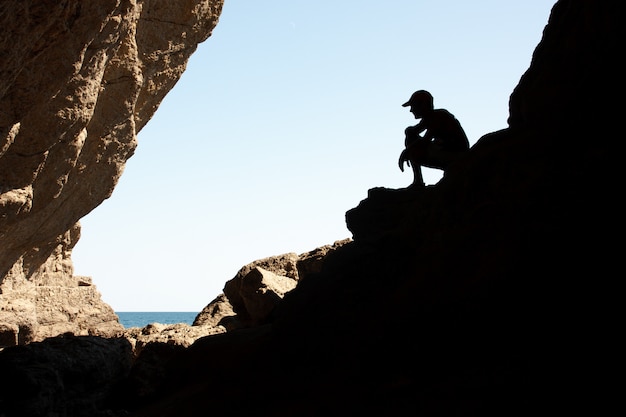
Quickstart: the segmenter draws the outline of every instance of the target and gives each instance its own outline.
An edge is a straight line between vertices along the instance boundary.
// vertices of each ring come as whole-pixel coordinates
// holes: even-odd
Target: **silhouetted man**
[[[404,162],[413,168],[414,180],[410,188],[420,188],[425,186],[421,170],[422,166],[444,170],[460,156],[469,150],[469,141],[460,123],[451,113],[444,109],[434,109],[432,94],[424,90],[419,90],[412,94],[409,100],[401,106],[410,107],[410,111],[416,119],[421,119],[417,125],[406,128],[405,133],[405,148],[402,152],[399,159],[399,168],[404,171]],[[424,135],[420,136],[423,131]]]

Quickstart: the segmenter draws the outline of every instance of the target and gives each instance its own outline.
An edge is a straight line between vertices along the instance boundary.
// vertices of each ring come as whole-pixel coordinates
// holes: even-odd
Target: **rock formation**
[[[128,159],[135,151],[137,134],[150,119],[164,97],[182,75],[189,57],[211,33],[221,12],[222,0],[71,0],[62,2],[47,0],[7,0],[0,4],[0,147],[0,345],[25,343],[64,333],[113,335],[122,330],[112,309],[100,300],[100,295],[88,279],[73,276],[71,252],[80,235],[79,220],[111,195]]]
[[[241,320],[229,331],[198,339],[189,346],[149,342],[131,364],[129,341],[88,336],[53,338],[0,351],[0,390],[0,412],[8,417],[49,415],[161,417],[210,415],[301,416],[448,416],[609,415],[620,405],[614,370],[621,357],[615,337],[619,332],[616,273],[621,267],[616,240],[622,211],[618,170],[619,108],[600,100],[606,92],[621,91],[623,72],[619,52],[624,35],[620,2],[590,0],[558,0],[528,68],[510,97],[509,128],[485,134],[463,159],[449,169],[439,183],[417,192],[374,187],[345,217],[353,238],[321,253],[310,265],[289,254],[247,265],[225,286],[225,295],[207,306],[201,321],[218,320],[219,314],[241,313]],[[284,277],[296,280],[298,284],[267,312],[264,302],[250,302],[249,281],[266,290],[268,302],[284,291]],[[72,352],[89,344],[91,354],[81,367],[74,361],[48,360],[59,352]],[[108,370],[104,379],[89,372],[98,361]],[[78,408],[87,396],[91,401],[88,410]]]
[[[194,326],[204,325],[217,326],[222,326],[229,331],[267,323],[285,295],[297,286],[306,276],[320,271],[327,256],[352,240],[346,239],[301,254],[289,253],[258,260],[246,265],[239,270],[233,279],[226,282],[223,293],[205,307],[198,315],[194,321]]]

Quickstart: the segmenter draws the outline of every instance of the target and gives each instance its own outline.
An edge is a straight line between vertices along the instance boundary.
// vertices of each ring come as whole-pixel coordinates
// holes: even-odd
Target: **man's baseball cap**
[[[410,98],[407,102],[402,105],[403,107],[407,107],[415,103],[422,102],[426,101],[431,103],[433,102],[433,98],[431,94],[427,91],[425,90],[418,90],[412,94]]]

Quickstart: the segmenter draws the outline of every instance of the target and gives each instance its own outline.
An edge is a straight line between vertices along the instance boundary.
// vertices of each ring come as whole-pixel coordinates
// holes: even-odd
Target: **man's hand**
[[[398,163],[401,171],[404,172],[404,164],[406,161],[407,166],[411,167],[410,166],[410,162],[408,158],[407,157],[407,151],[405,148],[400,155]]]

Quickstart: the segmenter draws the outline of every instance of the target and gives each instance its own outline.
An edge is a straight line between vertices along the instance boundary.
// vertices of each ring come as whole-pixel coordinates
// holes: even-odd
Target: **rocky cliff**
[[[130,360],[129,342],[95,337],[59,338],[6,349],[0,353],[0,410],[8,416],[69,415],[195,416],[199,415],[316,416],[455,416],[608,415],[620,398],[612,375],[620,357],[613,335],[618,333],[616,272],[620,269],[617,247],[621,210],[618,131],[621,118],[608,93],[621,91],[623,67],[619,53],[624,35],[620,2],[588,0],[558,0],[528,69],[511,95],[508,129],[486,133],[463,159],[450,168],[439,183],[417,192],[372,187],[366,198],[345,214],[353,239],[334,246],[310,264],[288,255],[246,266],[225,288],[238,325],[224,333],[203,337],[188,347],[162,343],[147,344],[136,359]],[[251,298],[250,285],[265,288],[273,301],[286,290],[284,277],[297,278],[297,284],[269,309]],[[222,299],[206,309],[198,320],[210,322]],[[82,352],[82,362],[54,360],[76,350]],[[106,377],[85,377],[98,363]]]
[[[176,83],[197,46],[209,37],[221,12],[222,0],[104,0],[34,1],[11,0],[0,3],[0,212],[0,346],[20,344],[64,333],[113,335],[122,329],[113,310],[100,300],[100,295],[89,278],[73,276],[71,252],[80,235],[79,220],[111,195],[128,159],[135,151],[137,134],[150,119],[164,97]]]

